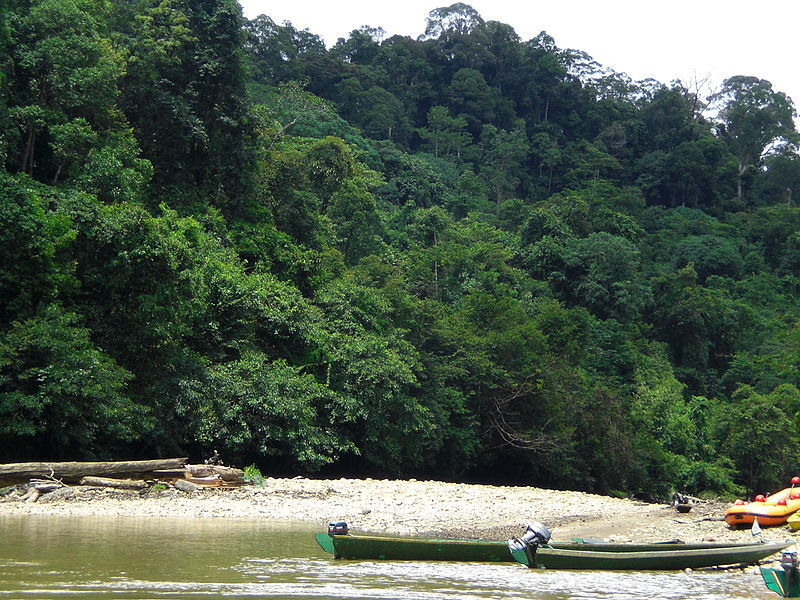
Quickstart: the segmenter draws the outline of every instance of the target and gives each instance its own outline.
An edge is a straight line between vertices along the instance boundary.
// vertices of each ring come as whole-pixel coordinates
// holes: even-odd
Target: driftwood
[[[87,486],[91,486],[108,487],[113,488],[139,490],[147,488],[148,484],[144,480],[124,479],[119,479],[90,476],[85,476],[80,481],[80,485]]]
[[[244,475],[244,471],[235,468],[218,465],[186,465],[185,470],[186,475],[195,478],[208,477],[217,476],[224,481],[231,482],[237,482],[243,480]]]
[[[194,477],[186,475],[184,480],[202,487],[225,488],[232,488],[239,487],[245,484],[244,479],[230,481],[226,481],[217,475],[215,475],[204,477]]]
[[[189,480],[211,478],[233,483],[243,483],[244,472],[239,469],[218,465],[198,464],[196,465],[187,465],[180,469],[159,470],[155,472],[156,476],[164,478],[185,478]]]
[[[200,490],[200,486],[190,482],[184,479],[177,479],[173,484],[176,489],[183,492],[190,493],[196,492]]]
[[[43,493],[38,490],[34,488],[30,488],[20,499],[26,502],[36,502]]]
[[[28,484],[27,490],[20,499],[26,502],[35,502],[43,495],[64,487],[62,483],[57,481],[43,481],[33,481]]]
[[[168,459],[133,461],[89,462],[52,462],[0,464],[0,482],[7,483],[21,483],[37,477],[48,477],[66,481],[79,481],[83,476],[129,475],[148,473],[159,470],[178,470],[184,467],[189,458],[175,458]]]
[[[237,487],[244,484],[244,472],[239,469],[213,464],[187,465],[187,458],[171,459],[136,461],[33,463],[0,464],[0,482],[19,483],[32,479],[27,488],[27,492],[21,499],[34,503],[42,495],[64,486],[65,482],[78,483],[82,486],[137,490],[143,490],[161,479],[185,492],[192,492],[204,487],[215,487],[222,488]]]

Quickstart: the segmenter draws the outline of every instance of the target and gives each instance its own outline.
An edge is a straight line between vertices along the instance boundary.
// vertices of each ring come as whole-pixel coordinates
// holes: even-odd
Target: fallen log
[[[129,461],[89,462],[39,462],[0,464],[0,482],[7,483],[21,483],[37,477],[47,477],[70,481],[77,481],[86,476],[121,475],[128,476],[141,473],[146,473],[159,470],[182,469],[189,458],[173,458],[169,459]]]
[[[34,489],[38,491],[43,494],[52,492],[65,486],[60,482],[40,481],[32,481],[28,486],[29,489]]]
[[[223,481],[234,482],[242,481],[244,476],[244,471],[239,469],[217,465],[204,465],[186,465],[185,468],[186,475],[195,478],[215,476],[219,476]]]
[[[178,470],[173,469],[169,470],[159,470],[154,473],[155,475],[166,478],[177,478],[181,477],[190,478],[216,477],[231,482],[238,482],[243,481],[244,475],[244,471],[239,469],[218,465],[195,464],[197,465],[187,465],[183,468]]]
[[[190,475],[186,474],[184,480],[202,487],[225,488],[234,488],[243,486],[245,483],[243,479],[241,480],[225,481],[218,475],[214,475],[202,477],[193,477]]]
[[[93,476],[85,476],[80,481],[80,485],[89,486],[105,487],[121,489],[141,490],[147,488],[148,484],[142,480],[108,478]]]
[[[36,502],[39,498],[41,496],[42,492],[34,488],[30,488],[21,498],[22,501],[29,502]]]
[[[42,495],[47,494],[65,486],[59,482],[40,482],[32,482],[27,485],[27,491],[21,496],[20,500],[27,502],[36,502]]]

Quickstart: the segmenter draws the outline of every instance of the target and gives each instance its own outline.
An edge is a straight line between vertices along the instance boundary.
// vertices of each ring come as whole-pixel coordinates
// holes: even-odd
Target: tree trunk
[[[169,459],[132,461],[96,462],[58,462],[20,463],[0,464],[0,482],[19,483],[27,481],[33,478],[50,477],[61,480],[77,481],[88,475],[128,475],[151,472],[157,470],[182,469],[189,458],[173,458]]]
[[[738,164],[737,189],[737,200],[741,202],[742,196],[742,178],[747,170],[749,165],[745,164],[743,160],[740,160]]]
[[[148,484],[142,480],[124,479],[119,479],[91,476],[85,476],[80,481],[80,485],[117,488],[118,489],[128,489],[139,490],[147,488]]]
[[[23,173],[32,174],[33,166],[33,154],[35,139],[35,132],[32,125],[27,137],[22,163],[21,170]]]

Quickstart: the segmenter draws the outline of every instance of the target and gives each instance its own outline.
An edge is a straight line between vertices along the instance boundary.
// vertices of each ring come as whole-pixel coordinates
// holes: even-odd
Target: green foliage
[[[328,422],[343,424],[352,419],[346,401],[308,375],[282,361],[271,361],[262,353],[250,352],[238,360],[213,366],[206,371],[203,380],[185,383],[185,402],[192,407],[192,413],[183,416],[200,420],[197,424],[197,440],[202,446],[222,449],[237,462],[259,457],[276,457],[304,469],[315,470],[339,457],[344,452],[354,452],[354,446],[341,436]]]
[[[564,290],[565,298],[578,305],[585,306],[601,317],[614,317],[622,320],[635,319],[649,302],[651,293],[649,287],[643,280],[639,271],[639,251],[626,239],[606,233],[594,233],[589,236],[568,244],[564,249],[562,270],[558,275],[558,287]]]
[[[103,456],[123,442],[132,442],[145,424],[142,408],[124,397],[124,387],[131,376],[93,344],[87,329],[79,325],[77,316],[54,304],[42,308],[39,315],[14,323],[0,338],[0,442],[6,453],[23,456],[24,448],[31,452],[37,443],[44,443],[55,456],[66,457],[77,454],[84,456]],[[13,449],[14,443],[21,444],[21,448]]]
[[[799,138],[793,121],[794,109],[791,99],[781,92],[774,91],[770,82],[751,76],[734,76],[724,82],[722,88],[712,99],[721,106],[719,114],[721,138],[728,144],[738,161],[738,186],[737,197],[741,200],[743,177],[748,170],[759,162],[765,152],[770,146],[782,144],[795,144]]]
[[[57,298],[59,292],[73,285],[72,264],[66,251],[75,238],[75,233],[68,218],[48,211],[47,189],[36,185],[22,177],[15,177],[2,173],[0,177],[0,253],[3,257],[0,269],[0,329],[5,331],[12,321],[32,317],[41,304]]]
[[[263,487],[265,482],[265,479],[260,470],[253,464],[245,467],[244,470],[244,475],[243,477],[244,481],[252,485]]]
[[[438,105],[431,108],[427,117],[427,127],[418,129],[418,134],[428,142],[428,149],[435,156],[453,156],[460,159],[472,142],[471,137],[466,131],[467,123],[465,117],[452,117],[448,108],[444,106]]]
[[[132,7],[123,2],[114,3],[121,41],[129,50],[129,68],[122,83],[121,105],[137,134],[144,155],[153,165],[155,184],[162,189],[180,190],[185,203],[200,190],[211,204],[235,213],[249,187],[253,156],[252,148],[253,136],[248,126],[249,112],[245,90],[244,31],[240,5],[234,0],[214,0],[210,2],[198,0],[145,0],[137,5],[132,19],[124,13]]]
[[[753,491],[767,492],[777,490],[798,468],[800,459],[795,441],[798,411],[800,407],[800,392],[794,385],[785,385],[777,388],[769,394],[760,394],[745,386],[736,391],[730,402],[719,406],[714,420],[715,438],[720,440],[720,452],[731,459],[736,468],[735,482]]]
[[[717,123],[705,119],[705,103],[683,83],[635,82],[577,50],[561,50],[547,33],[523,42],[510,25],[484,20],[472,7],[459,3],[430,12],[426,34],[417,40],[364,26],[328,48],[317,35],[263,15],[246,22],[236,0],[26,0],[0,3],[0,324],[0,458],[206,455],[213,446],[240,464],[268,464],[274,472],[362,473],[530,483],[665,500],[674,490],[725,495],[772,488],[798,469],[800,358],[800,210],[794,205],[800,170],[790,99],[758,77],[731,77],[713,99]]]
[[[119,83],[125,72],[125,55],[112,44],[103,5],[89,0],[71,0],[67,2],[36,0],[26,13],[12,14],[11,25],[14,42],[10,59],[15,72],[7,99],[11,120],[17,128],[16,143],[8,156],[12,168],[53,184],[88,171],[94,177],[111,176],[109,169],[127,169],[137,158],[136,144],[117,105]],[[111,164],[98,158],[124,146],[130,158]],[[145,165],[140,165],[135,168],[147,176]]]

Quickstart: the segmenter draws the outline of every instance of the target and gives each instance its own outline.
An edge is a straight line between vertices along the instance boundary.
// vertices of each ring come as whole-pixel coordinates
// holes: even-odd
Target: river
[[[392,562],[334,560],[317,547],[312,534],[321,528],[310,524],[226,519],[29,516],[0,516],[0,599],[192,599],[221,598],[463,600],[511,599],[542,600],[643,600],[668,600],[777,599],[776,595],[765,588],[756,570],[636,573],[547,571],[530,570],[515,564]]]

